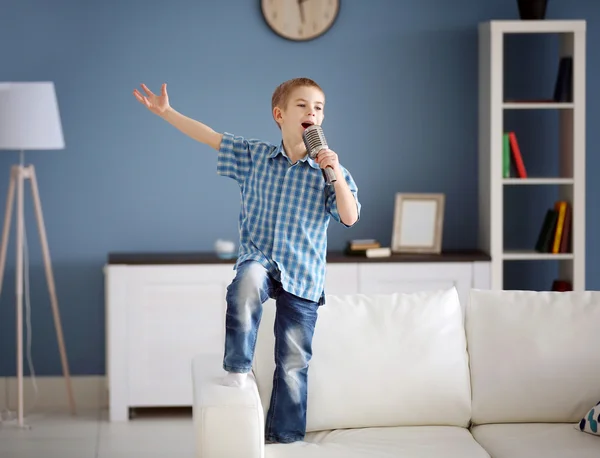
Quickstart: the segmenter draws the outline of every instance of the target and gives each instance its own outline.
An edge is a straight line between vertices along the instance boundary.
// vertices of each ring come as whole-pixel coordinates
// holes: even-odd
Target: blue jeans
[[[275,369],[269,409],[266,417],[265,436],[266,441],[285,443],[303,440],[305,435],[307,402],[307,377],[309,362],[312,356],[312,340],[317,317],[318,303],[295,296],[283,290],[280,283],[272,278],[260,263],[253,261],[247,261],[238,266],[236,276],[227,289],[226,333],[223,366],[226,371],[246,373],[251,371],[258,329],[262,314],[262,304],[269,298],[276,299],[276,312],[274,328],[275,340]]]

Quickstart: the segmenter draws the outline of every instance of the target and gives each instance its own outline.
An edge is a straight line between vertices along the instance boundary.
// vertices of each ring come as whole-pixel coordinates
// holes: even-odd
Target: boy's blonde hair
[[[314,87],[321,91],[324,95],[323,89],[312,79],[304,77],[300,77],[285,81],[278,86],[273,93],[272,98],[272,114],[275,107],[279,107],[284,110],[287,106],[291,92],[298,87]],[[279,124],[275,121],[279,128]]]

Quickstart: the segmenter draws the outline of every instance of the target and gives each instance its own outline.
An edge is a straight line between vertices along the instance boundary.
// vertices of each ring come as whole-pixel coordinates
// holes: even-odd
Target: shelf
[[[509,250],[504,252],[502,257],[505,260],[570,260],[574,259],[574,255],[571,253],[560,253],[556,254],[550,253],[544,253],[538,252],[534,250]]]
[[[234,264],[237,259],[220,259],[213,251],[203,252],[190,251],[188,252],[112,252],[108,254],[107,264],[112,265],[187,265],[192,264],[196,265],[215,264]],[[492,258],[486,253],[479,250],[445,250],[439,254],[393,254],[389,257],[379,258],[369,258],[361,256],[347,255],[342,251],[327,251],[327,263],[355,263],[384,262],[389,263],[408,262],[412,263],[419,262],[435,263],[448,262],[467,262],[488,261]]]
[[[548,178],[504,178],[502,181],[504,185],[574,185],[574,179],[570,178],[554,178],[550,177]]]
[[[586,20],[549,20],[547,19],[542,21],[538,20],[493,20],[480,24],[480,29],[484,30],[488,29],[491,34],[505,34],[509,33],[522,34],[542,33],[555,34],[586,32]]]
[[[557,275],[570,281],[574,291],[585,291],[586,240],[585,235],[586,203],[586,38],[586,20],[493,20],[479,23],[478,30],[478,235],[477,247],[491,255],[491,289],[512,288],[521,281],[525,284],[541,284],[542,278]],[[554,34],[557,47],[554,55],[546,55],[545,46],[541,51],[546,89],[532,81],[526,93],[516,88],[521,78],[506,78],[510,72],[519,77],[527,61],[517,48],[512,48],[513,38],[517,45],[530,39],[525,34]],[[537,240],[545,222],[545,216],[558,200],[570,203],[569,253],[536,252]],[[505,174],[505,132],[516,131],[516,137],[528,130],[535,138],[548,139],[548,146],[543,142],[529,146],[528,141],[516,142],[523,148],[525,166],[530,175],[520,179],[516,168]],[[565,88],[569,91],[566,96],[555,96],[557,84],[563,57],[571,57]],[[514,68],[505,61],[514,50],[521,65]],[[547,148],[546,154],[528,155],[528,148]],[[531,197],[532,202],[524,201],[520,191]],[[559,265],[558,272],[544,268]],[[538,269],[537,262],[542,261],[544,269]],[[556,236],[554,227],[548,237]],[[552,279],[543,281],[550,286]],[[513,154],[510,161],[516,165]],[[519,37],[507,37],[518,33]],[[528,71],[522,77],[526,81]]]
[[[574,109],[574,103],[543,102],[504,102],[502,105],[503,109]]]

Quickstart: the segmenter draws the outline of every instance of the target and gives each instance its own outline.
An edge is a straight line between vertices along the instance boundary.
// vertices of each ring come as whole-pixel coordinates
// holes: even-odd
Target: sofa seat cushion
[[[305,441],[288,444],[274,444],[265,446],[265,458],[390,458],[404,457],[437,458],[442,456],[446,458],[489,458],[490,456],[474,439],[468,430],[464,428],[448,426],[416,426],[412,427],[396,427],[337,430],[325,432],[316,432],[307,434]]]
[[[580,458],[600,458],[600,438],[580,432],[575,424],[569,423],[523,423],[521,424],[493,424],[477,426],[472,428],[472,433],[476,440],[495,458],[530,458],[534,457],[555,458],[575,457]]]

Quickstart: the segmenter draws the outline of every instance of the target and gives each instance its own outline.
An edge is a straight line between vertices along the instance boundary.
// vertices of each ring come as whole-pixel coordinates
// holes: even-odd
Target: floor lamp
[[[34,166],[24,164],[24,150],[41,150],[64,149],[64,142],[62,128],[54,86],[52,82],[10,82],[0,84],[0,150],[20,151],[20,164],[12,166],[10,176],[0,251],[0,293],[2,289],[7,249],[16,190],[16,295],[17,337],[17,374],[18,420],[19,426],[24,426],[23,367],[23,279],[24,207],[24,184],[26,179],[30,181],[34,207],[36,216],[55,327],[71,413],[75,415],[75,406],[68,365],[51,262]]]

